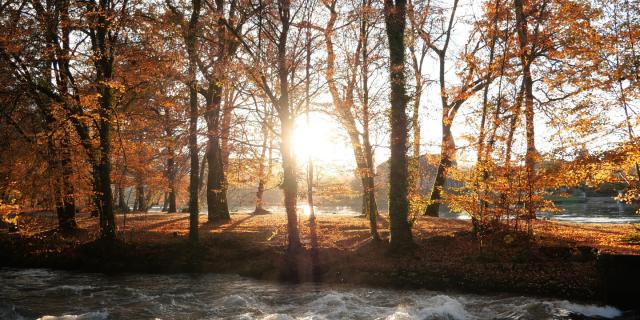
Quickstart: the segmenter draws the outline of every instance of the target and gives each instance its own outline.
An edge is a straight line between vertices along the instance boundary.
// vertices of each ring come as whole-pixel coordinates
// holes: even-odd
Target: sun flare
[[[334,119],[324,114],[318,113],[310,113],[310,120],[308,124],[304,115],[299,117],[296,122],[296,127],[294,135],[294,148],[296,153],[297,161],[301,164],[306,162],[310,155],[316,165],[342,165],[353,166],[353,155],[347,139]]]

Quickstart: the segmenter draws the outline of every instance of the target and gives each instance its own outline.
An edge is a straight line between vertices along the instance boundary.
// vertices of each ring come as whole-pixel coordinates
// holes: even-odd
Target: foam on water
[[[58,291],[62,291],[62,294],[69,292],[76,294],[80,294],[84,291],[93,290],[93,289],[97,289],[97,287],[89,285],[62,285],[55,287],[45,289],[47,290]]]
[[[461,302],[453,298],[446,295],[439,295],[427,300],[427,307],[419,308],[416,319],[442,319],[461,320],[473,318],[465,309]]]
[[[247,295],[233,294],[222,298],[218,300],[216,304],[220,305],[222,307],[232,309],[238,309],[249,308],[256,305],[257,303],[256,301]]]
[[[271,314],[261,318],[263,320],[295,320],[295,318],[285,314]]]
[[[570,301],[562,301],[557,303],[557,306],[568,311],[590,317],[598,317],[605,318],[609,319],[618,317],[622,315],[622,313],[619,309],[609,306],[582,305],[569,302]]]
[[[585,305],[567,301],[503,295],[493,296],[454,294],[423,290],[399,290],[341,287],[309,284],[295,285],[284,285],[257,281],[229,275],[139,275],[111,276],[71,273],[58,271],[0,270],[0,319],[92,320],[99,319],[236,319],[240,320],[255,319],[283,320],[298,319],[377,319],[381,320],[422,319],[445,319],[449,320],[474,319],[575,319],[576,314],[581,319],[612,319],[623,315],[622,311],[610,306]]]
[[[67,314],[59,316],[54,316],[46,315],[42,317],[38,318],[38,320],[103,320],[108,318],[109,314],[108,312],[100,311],[95,312],[90,312],[82,314],[76,315],[71,314]]]

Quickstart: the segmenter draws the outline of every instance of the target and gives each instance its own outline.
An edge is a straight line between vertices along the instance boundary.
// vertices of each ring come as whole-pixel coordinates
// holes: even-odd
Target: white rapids
[[[445,319],[449,320],[482,319],[636,319],[638,313],[625,312],[611,306],[588,305],[560,300],[553,300],[511,295],[477,295],[421,290],[395,290],[307,284],[289,285],[262,282],[231,275],[144,275],[138,274],[111,276],[85,273],[74,273],[41,269],[0,269],[0,319],[87,320],[118,319],[253,319],[276,320],[305,319]]]

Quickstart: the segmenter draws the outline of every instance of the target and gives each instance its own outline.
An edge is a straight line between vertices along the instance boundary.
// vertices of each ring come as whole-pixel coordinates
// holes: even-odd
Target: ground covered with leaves
[[[112,245],[96,240],[98,233],[97,219],[84,213],[78,216],[79,230],[72,234],[61,234],[55,230],[56,217],[48,213],[27,213],[18,217],[19,232],[11,232],[6,228],[0,230],[0,265],[22,267],[44,267],[104,272],[213,272],[234,273],[266,280],[315,281],[391,287],[416,287],[484,292],[510,292],[585,300],[602,300],[604,281],[599,270],[598,257],[602,255],[640,255],[640,244],[634,240],[638,233],[637,227],[632,225],[617,225],[573,224],[548,221],[535,221],[535,239],[528,241],[516,234],[507,234],[479,240],[472,234],[470,221],[424,217],[416,220],[413,230],[416,245],[413,251],[400,254],[390,254],[386,241],[375,242],[370,239],[367,219],[335,215],[320,215],[314,225],[301,218],[301,235],[305,250],[292,255],[286,255],[286,216],[280,213],[264,215],[233,214],[231,222],[215,224],[202,223],[200,227],[200,243],[195,248],[188,243],[188,214],[136,213],[118,216],[118,242]],[[379,227],[384,239],[388,236],[388,221],[381,216]]]

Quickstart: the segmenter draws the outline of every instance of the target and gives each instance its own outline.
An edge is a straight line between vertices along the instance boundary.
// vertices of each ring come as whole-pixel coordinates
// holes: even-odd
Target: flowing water
[[[459,294],[420,290],[407,291],[307,284],[289,285],[270,283],[243,278],[238,276],[210,274],[206,275],[142,275],[138,274],[109,276],[99,274],[75,273],[42,269],[0,269],[0,319],[63,319],[67,320],[82,319],[611,319],[637,319],[638,314],[622,311],[610,306],[585,305],[566,301],[507,295],[479,295]]]
[[[590,197],[581,202],[562,202],[555,204],[561,211],[557,213],[550,213],[542,212],[538,213],[538,218],[573,223],[619,224],[640,223],[640,215],[635,213],[636,208],[628,206],[610,197]],[[315,215],[330,215],[357,216],[361,214],[360,208],[348,206],[321,206],[315,208]],[[444,218],[465,219],[470,219],[469,215],[449,211],[445,206],[441,206],[439,215]],[[254,207],[239,207],[231,209],[238,212],[249,213],[253,211]],[[265,207],[272,212],[284,212],[284,207],[280,206]],[[298,209],[299,212],[307,216],[309,211],[308,206],[302,205]]]
[[[635,213],[636,208],[628,206],[610,197],[587,197],[584,202],[568,202],[556,204],[562,211],[555,214],[542,214],[539,216],[555,220],[566,222],[583,223],[625,224],[628,223],[640,223],[640,215]]]

